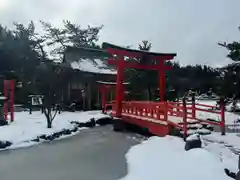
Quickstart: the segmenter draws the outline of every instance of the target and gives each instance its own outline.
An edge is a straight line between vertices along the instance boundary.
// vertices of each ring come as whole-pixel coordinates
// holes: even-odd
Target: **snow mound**
[[[181,179],[188,180],[214,180],[212,179],[224,180],[231,179],[224,173],[224,169],[218,157],[203,149],[193,149],[189,151],[184,151],[184,142],[180,138],[169,136],[163,138],[153,137],[139,145],[132,147],[126,155],[128,166],[128,174],[121,180],[177,180]]]

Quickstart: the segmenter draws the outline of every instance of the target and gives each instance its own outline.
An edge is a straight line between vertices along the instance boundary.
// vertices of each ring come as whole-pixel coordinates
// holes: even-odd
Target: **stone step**
[[[211,134],[212,131],[209,130],[204,128],[200,128],[202,129],[198,129],[192,130],[194,129],[188,129],[187,131],[187,135],[190,135],[198,133],[198,134],[202,135],[206,135]],[[183,132],[181,129],[180,133],[183,134]]]

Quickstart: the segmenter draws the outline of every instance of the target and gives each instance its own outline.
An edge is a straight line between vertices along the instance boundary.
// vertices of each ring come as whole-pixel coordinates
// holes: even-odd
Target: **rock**
[[[64,130],[63,134],[66,135],[72,134],[70,133],[72,132],[68,129]]]
[[[5,144],[7,147],[12,145],[13,144],[9,141],[5,141]]]
[[[112,124],[113,122],[113,118],[111,117],[104,117],[106,118],[101,118],[96,121],[96,124],[103,125]]]
[[[63,135],[65,130],[62,130],[58,132],[59,137]]]
[[[38,137],[38,138],[46,140],[46,135],[42,135]]]
[[[30,141],[38,142],[41,140],[37,137],[38,138],[36,138]]]
[[[200,137],[200,135],[198,134],[194,134],[189,136],[186,138],[185,150],[187,151],[195,148],[200,148],[202,147],[202,143]]]
[[[0,120],[0,126],[4,126],[9,124],[8,123],[6,120]]]
[[[8,141],[0,141],[0,149],[3,149],[7,147],[11,146],[12,143]]]
[[[74,124],[78,124],[80,123],[76,121],[72,121],[69,123]]]
[[[237,175],[239,178],[239,171],[237,174],[233,172],[232,172],[228,169],[225,168],[224,170],[226,174],[230,177],[234,179],[236,179]],[[237,180],[239,180],[238,178]]]
[[[63,134],[61,132],[57,132],[53,134],[54,138],[58,138]]]
[[[85,123],[85,127],[95,127],[96,126],[96,122],[95,122],[94,118],[91,118],[90,121]]]
[[[46,140],[47,140],[51,141],[55,139],[54,136],[55,135],[48,135],[47,137],[46,135]]]
[[[77,132],[78,131],[78,127],[74,127],[76,128],[72,129],[72,132]]]

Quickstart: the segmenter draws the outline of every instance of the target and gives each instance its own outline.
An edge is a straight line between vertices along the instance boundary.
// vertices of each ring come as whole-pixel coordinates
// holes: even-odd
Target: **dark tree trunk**
[[[47,117],[47,128],[52,128],[52,122],[50,118],[51,117]]]
[[[50,105],[46,105],[46,107],[43,107],[43,111],[46,117],[47,121],[47,128],[52,128],[52,122],[53,120],[51,114],[51,106]]]
[[[151,95],[151,87],[148,87],[148,99],[150,102],[152,98]]]

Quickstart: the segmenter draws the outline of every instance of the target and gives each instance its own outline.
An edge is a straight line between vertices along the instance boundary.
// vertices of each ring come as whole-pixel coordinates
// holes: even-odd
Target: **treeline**
[[[80,26],[69,21],[63,21],[63,28],[54,27],[51,23],[40,21],[43,29],[43,34],[38,34],[34,23],[32,22],[25,26],[19,23],[14,23],[14,29],[9,29],[0,25],[0,75],[2,79],[16,79],[17,83],[16,102],[21,102],[29,94],[42,94],[56,99],[56,95],[61,87],[65,86],[71,70],[63,66],[64,62],[63,52],[67,46],[84,47],[101,48],[98,40],[100,31],[104,26],[99,26],[93,27],[89,26],[86,28]],[[239,81],[239,73],[238,66],[230,66],[225,69],[218,69],[200,65],[181,66],[177,63],[169,63],[173,66],[172,70],[166,73],[167,85],[167,94],[174,92],[180,96],[190,89],[195,90],[201,93],[204,93],[211,89],[216,93],[220,95],[231,96],[238,93]],[[132,93],[132,97],[138,99],[148,99],[153,100],[157,98],[158,92],[158,77],[157,72],[151,71],[145,71],[127,70],[126,74],[127,80],[131,83],[129,89]],[[240,61],[240,47],[237,41],[232,43],[218,43],[229,50],[228,57],[235,61]],[[139,44],[139,49],[150,51],[152,46],[149,41],[144,41]],[[0,92],[2,89],[2,83],[0,88]],[[60,79],[65,79],[65,81],[59,80]],[[4,82],[0,79],[0,83]]]

